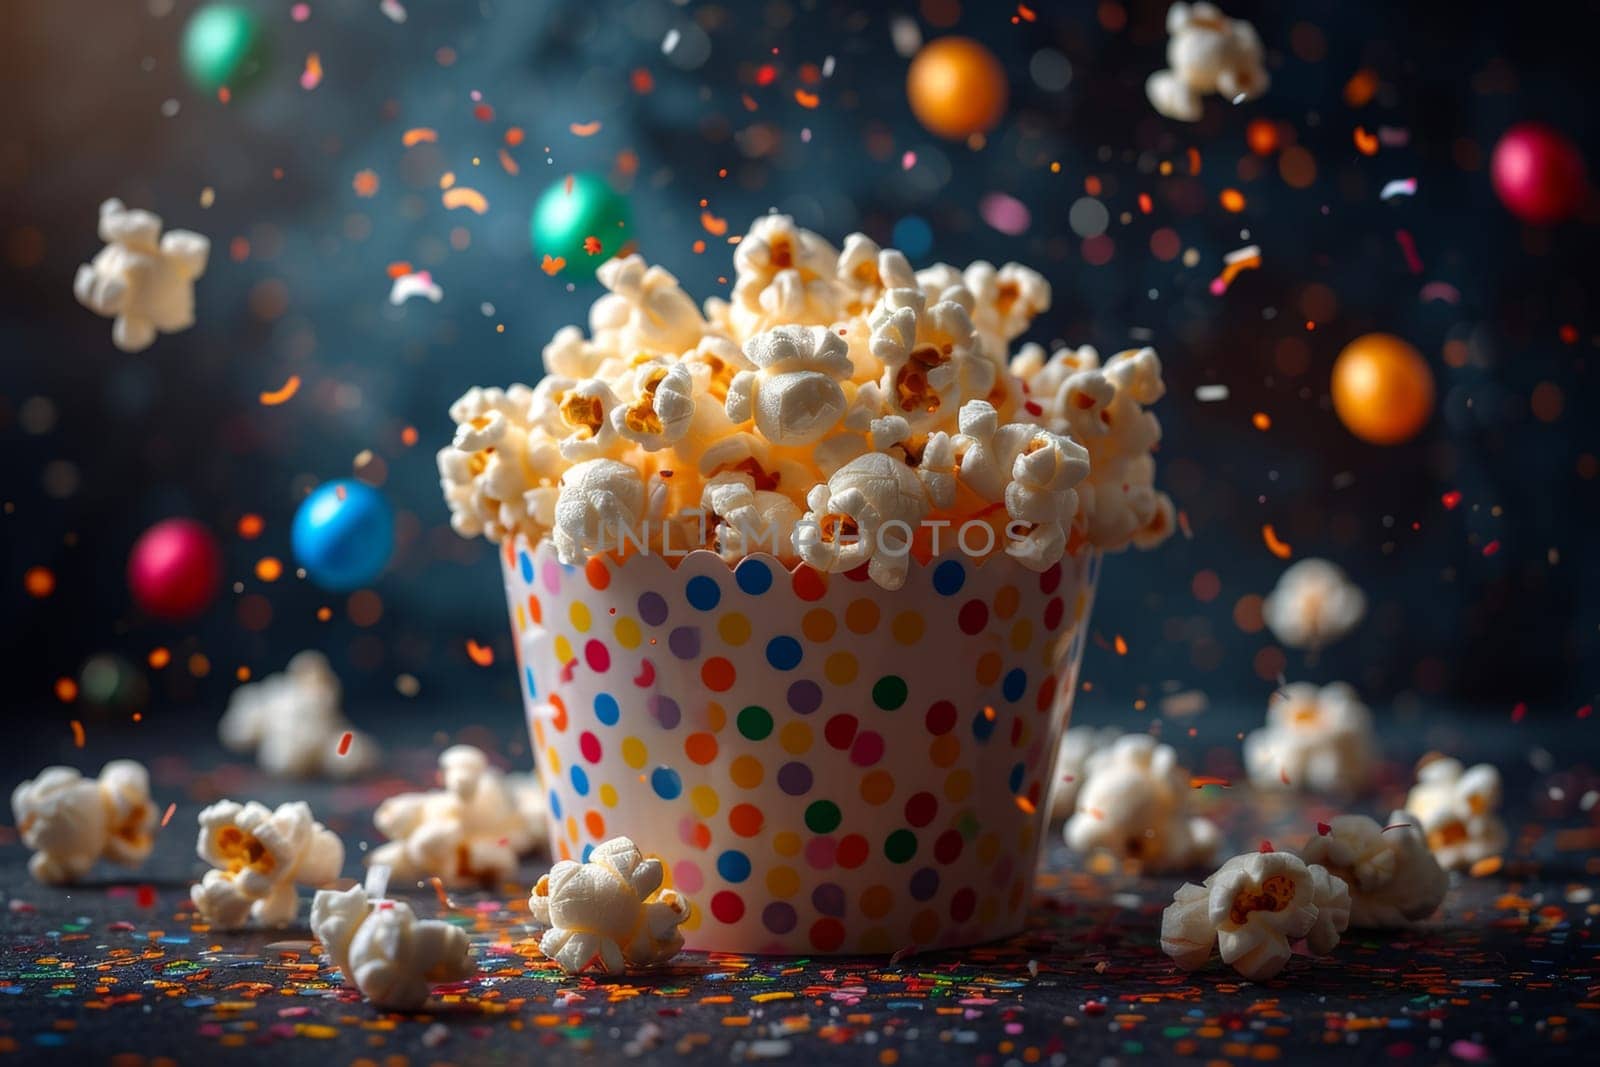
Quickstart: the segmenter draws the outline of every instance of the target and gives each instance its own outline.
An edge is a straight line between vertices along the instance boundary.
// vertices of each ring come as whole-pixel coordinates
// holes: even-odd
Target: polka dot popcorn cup
[[[1070,713],[1101,556],[1088,550],[1038,574],[1001,555],[982,562],[955,555],[913,565],[903,589],[884,591],[859,572],[832,575],[758,554],[731,564],[703,549],[672,560],[658,555],[596,556],[582,566],[561,565],[549,543],[509,545],[501,555],[533,748],[549,803],[552,853],[585,860],[596,844],[623,833],[663,860],[669,883],[695,902],[684,934],[689,949],[764,954],[890,953],[906,947],[955,947],[1003,938],[1023,929],[1046,820],[1054,754]]]

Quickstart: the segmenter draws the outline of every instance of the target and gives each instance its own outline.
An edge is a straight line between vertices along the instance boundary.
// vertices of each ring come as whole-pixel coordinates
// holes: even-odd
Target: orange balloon
[[[914,57],[907,77],[907,92],[911,108],[919,121],[935,134],[958,141],[992,129],[1003,117],[1008,99],[1008,88],[1005,70],[994,54],[982,44],[966,37],[948,36],[927,43]]]
[[[1393,445],[1410,440],[1425,426],[1433,410],[1435,391],[1434,377],[1424,357],[1409,343],[1391,334],[1373,333],[1356,338],[1337,356],[1332,373],[1332,398],[1336,414],[1353,435],[1372,444]]]

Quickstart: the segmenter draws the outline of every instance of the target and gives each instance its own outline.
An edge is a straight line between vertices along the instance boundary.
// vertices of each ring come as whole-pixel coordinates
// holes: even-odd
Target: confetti
[[[402,136],[402,144],[406,147],[411,147],[423,143],[437,143],[438,135],[435,130],[425,127],[418,127],[406,130]]]
[[[1229,387],[1225,384],[1208,384],[1196,387],[1194,394],[1196,400],[1205,403],[1222,401],[1228,399],[1230,392]]]
[[[566,261],[564,257],[555,257],[545,254],[541,264],[541,269],[548,275],[553,276],[562,270],[566,265]]]
[[[1224,265],[1222,273],[1210,283],[1210,292],[1215,296],[1222,296],[1240,272],[1249,269],[1259,269],[1261,265],[1261,253],[1258,246],[1250,245],[1229,253],[1224,258]]]
[[[295,396],[301,386],[301,378],[297,375],[291,374],[280,389],[259,393],[259,402],[265,406],[275,406],[283,404]]]
[[[492,646],[479,645],[474,639],[467,639],[466,648],[468,655],[472,662],[481,667],[488,667],[492,665],[495,657]]]
[[[307,55],[304,69],[299,78],[299,83],[302,89],[306,91],[314,90],[321,82],[323,77],[323,70],[318,53],[313,52]]]
[[[587,123],[573,123],[569,125],[569,131],[575,136],[582,138],[590,137],[598,133],[602,128],[601,120],[595,120]]]
[[[442,196],[443,206],[448,209],[467,208],[479,215],[486,214],[489,209],[489,202],[479,191],[465,186],[453,186],[445,191]]]
[[[1417,188],[1417,181],[1414,177],[1410,178],[1391,180],[1384,185],[1379,195],[1380,201],[1387,201],[1401,196],[1409,197],[1415,195]]]
[[[1281,559],[1289,559],[1293,553],[1290,545],[1281,541],[1278,537],[1272,524],[1264,524],[1261,529],[1263,540],[1266,546],[1273,555]]]

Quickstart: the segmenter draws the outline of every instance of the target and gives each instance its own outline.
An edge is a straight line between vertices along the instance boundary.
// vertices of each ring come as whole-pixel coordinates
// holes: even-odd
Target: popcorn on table
[[[1264,68],[1262,45],[1251,23],[1227,17],[1214,4],[1177,2],[1169,8],[1166,23],[1169,39],[1167,51],[1168,68],[1152,74],[1145,85],[1150,104],[1161,114],[1177,121],[1198,122],[1203,114],[1203,98],[1213,92],[1234,103],[1257,98],[1264,94],[1271,82]]]
[[[1077,726],[1063,732],[1057,751],[1050,797],[1050,816],[1052,821],[1062,821],[1070,817],[1075,810],[1077,797],[1088,774],[1088,765],[1090,758],[1107,748],[1123,735],[1123,731],[1115,727]]]
[[[34,852],[29,861],[29,873],[41,884],[67,885],[84,877],[100,858],[129,868],[140,865],[152,851],[157,814],[150,795],[148,773],[142,764],[126,759],[107,762],[97,778],[87,778],[74,768],[52,765],[14,788],[10,802],[21,843]]]
[[[1318,649],[1341,639],[1363,619],[1366,609],[1366,597],[1337,565],[1322,559],[1308,558],[1296,562],[1283,572],[1274,588],[1262,602],[1263,619],[1276,637],[1289,647]]]
[[[1347,883],[1350,896],[1349,925],[1354,928],[1401,928],[1431,916],[1441,905],[1448,889],[1448,876],[1430,852],[1417,815],[1399,809],[1390,814],[1386,827],[1363,815],[1342,815],[1318,826],[1318,830],[1297,853],[1307,863],[1321,866]]]
[[[660,859],[645,857],[631,840],[619,836],[595,847],[587,862],[560,861],[536,885],[528,902],[534,922],[549,928],[540,941],[539,950],[571,975],[597,966],[606,973],[620,973],[629,966],[646,967],[666,962],[679,952],[684,942],[679,927],[690,916],[690,901],[674,890],[662,888],[664,872]]]
[[[313,899],[310,918],[311,931],[341,973],[346,985],[358,989],[375,1007],[397,1011],[416,1011],[425,1005],[434,985],[464,981],[479,973],[466,933],[457,926],[438,920],[418,920],[407,903],[386,899],[370,902],[365,888],[357,886],[344,891],[320,889]]]
[[[1262,789],[1290,789],[1329,794],[1354,794],[1369,784],[1376,760],[1376,744],[1371,715],[1352,687],[1340,682],[1319,688],[1310,683],[1294,683],[1274,692],[1269,700],[1266,726],[1247,735],[1243,744],[1244,760],[1252,786]]]
[[[79,302],[98,314],[114,318],[112,341],[121,351],[138,352],[152,345],[158,333],[173,333],[188,329],[194,322],[194,282],[204,273],[211,248],[207,237],[180,229],[162,234],[162,218],[148,211],[127,208],[114,197],[101,203],[98,232],[105,245],[91,263],[80,265],[74,280],[74,293]]]
[[[298,886],[321,888],[339,877],[345,853],[339,837],[315,820],[308,804],[303,801],[284,803],[274,810],[253,800],[243,804],[224,799],[202,810],[199,817],[200,826],[197,849],[200,858],[213,866],[191,890],[191,899],[202,918],[219,930],[239,929],[250,919],[263,926],[285,926],[295,921],[298,911]]]
[[[353,728],[341,711],[342,686],[323,655],[310,649],[292,657],[285,671],[236,688],[218,727],[221,743],[233,752],[254,752],[259,765],[272,775],[300,778],[324,777],[349,778],[376,767],[381,753],[373,737]],[[339,750],[347,733],[351,739],[342,756]]]
[[[709,548],[731,561],[756,550],[837,572],[867,564],[872,579],[891,588],[934,553],[931,536],[903,537],[898,524],[988,522],[994,547],[1041,571],[1080,546],[1108,551],[1155,544],[1173,532],[1173,505],[1153,485],[1160,425],[1147,408],[1163,396],[1160,361],[1149,348],[1119,353],[1102,364],[1093,349],[1065,349],[1048,358],[1034,345],[1010,358],[1009,347],[1050,304],[1050,285],[1038,274],[1017,264],[936,265],[915,273],[903,255],[855,233],[843,251],[775,213],[757,220],[736,247],[733,293],[698,310],[671,274],[635,255],[603,264],[597,276],[607,292],[591,307],[588,331],[564,326],[543,350],[544,375],[535,388],[471,389],[450,409],[458,433],[437,458],[442,491],[461,535],[552,541],[562,562],[578,563],[591,554]],[[764,531],[776,523],[778,541],[746,536],[730,511]],[[888,533],[889,544],[859,538],[864,524]]]
[[[1448,870],[1463,869],[1502,853],[1508,845],[1507,828],[1497,813],[1502,799],[1501,779],[1497,769],[1486,762],[1467,768],[1454,758],[1441,757],[1423,761],[1416,771],[1417,780],[1407,799],[1406,810],[1418,818],[1429,848],[1441,866]]]
[[[518,785],[490,766],[484,752],[470,745],[457,745],[445,750],[439,757],[441,790],[400,794],[382,801],[374,815],[375,826],[389,841],[370,852],[366,863],[390,867],[393,878],[410,881],[437,876],[447,888],[466,888],[504,880],[514,875],[519,855],[532,851],[545,829],[542,800],[529,795],[538,789],[525,783]]]
[[[1291,943],[1305,937],[1309,949],[1316,955],[1328,955],[1337,945],[1350,917],[1351,897],[1345,882],[1318,865],[1308,865],[1294,854],[1283,852],[1251,852],[1231,858],[1201,885],[1187,883],[1180,887],[1162,916],[1161,947],[1185,971],[1203,968],[1217,949],[1223,961],[1249,980],[1262,981],[1281,973],[1292,955]]]
[[[1127,734],[1087,760],[1087,776],[1076,797],[1076,810],[1064,827],[1064,838],[1071,849],[1082,852],[1103,850],[1121,858],[1138,862],[1146,873],[1179,870],[1209,862],[1219,843],[1219,832],[1210,820],[1189,814],[1189,799],[1193,792],[1190,773],[1178,764],[1175,749],[1146,734]]]

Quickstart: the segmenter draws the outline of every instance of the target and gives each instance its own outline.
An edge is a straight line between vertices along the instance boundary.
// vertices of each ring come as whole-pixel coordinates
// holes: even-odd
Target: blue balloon
[[[314,583],[330,592],[345,592],[368,585],[381,574],[394,549],[394,515],[387,501],[377,490],[361,482],[345,479],[325,483],[313,491],[299,507],[292,525],[292,545],[295,557]]]

